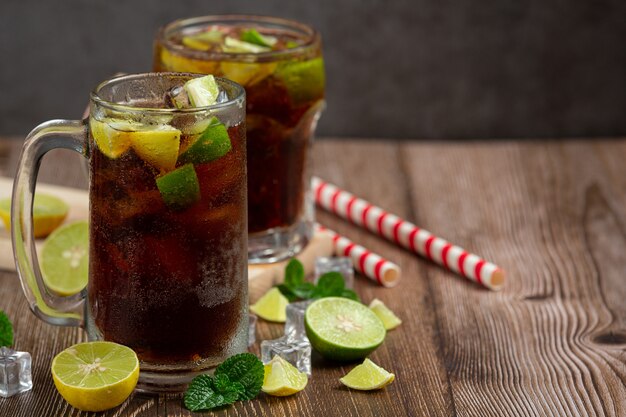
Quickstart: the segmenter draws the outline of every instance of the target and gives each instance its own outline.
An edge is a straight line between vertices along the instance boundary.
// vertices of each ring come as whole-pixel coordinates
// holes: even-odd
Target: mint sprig
[[[242,353],[229,358],[217,367],[213,376],[207,375],[199,375],[193,379],[184,396],[184,404],[190,411],[207,411],[229,405],[238,400],[248,400],[257,396],[261,389],[264,377],[264,367],[262,363],[253,353]]]
[[[301,262],[294,258],[286,265],[284,283],[277,286],[283,295],[291,302],[300,299],[317,299],[327,297],[342,297],[360,301],[358,295],[352,290],[345,288],[345,282],[343,276],[337,272],[327,272],[320,277],[316,285],[310,282],[305,282],[305,277],[304,268]]]
[[[13,344],[13,328],[11,322],[8,317],[4,312],[0,310],[0,347],[4,346],[9,347]]]

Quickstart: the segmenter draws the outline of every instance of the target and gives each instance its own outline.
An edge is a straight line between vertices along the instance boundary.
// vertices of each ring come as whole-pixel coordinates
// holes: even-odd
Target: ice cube
[[[220,90],[216,98],[216,103],[222,103],[228,101],[228,96],[225,90]]]
[[[308,300],[304,301],[296,302],[288,304],[286,311],[285,336],[289,341],[307,340],[304,324],[304,315],[307,307],[311,304],[313,300]]]
[[[345,288],[352,289],[354,282],[354,270],[351,258],[347,257],[318,257],[315,261],[315,280],[316,284],[321,275],[328,272],[338,272],[343,275],[345,283]]]
[[[261,342],[261,358],[263,363],[268,363],[274,356],[278,355],[289,362],[302,372],[311,375],[311,346],[307,338],[302,340],[292,341],[285,337],[272,340],[265,340]]]
[[[190,101],[186,91],[182,86],[175,86],[166,92],[164,96],[164,101],[167,108],[174,108],[178,109],[191,107]]]
[[[257,316],[253,314],[249,314],[249,324],[248,335],[249,339],[248,344],[249,347],[253,345],[256,341],[256,330]]]
[[[19,393],[32,389],[31,366],[31,355],[26,352],[19,352],[3,346],[0,350],[0,397],[9,397]]]

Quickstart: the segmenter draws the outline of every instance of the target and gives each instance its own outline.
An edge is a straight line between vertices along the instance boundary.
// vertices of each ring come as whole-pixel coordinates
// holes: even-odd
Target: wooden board
[[[44,192],[60,197],[68,204],[70,208],[66,222],[88,219],[89,207],[88,195],[86,190],[57,186],[43,183],[37,185],[37,191]],[[249,291],[251,303],[274,285],[282,281],[286,262],[265,265],[250,265],[248,269]],[[313,271],[315,257],[332,256],[332,239],[328,234],[318,231],[307,247],[296,257],[304,264],[307,275]],[[0,269],[15,271],[15,266],[10,235],[2,223],[0,230]],[[0,198],[11,197],[13,179],[5,177],[0,177]],[[37,246],[41,247],[44,239],[39,239]]]

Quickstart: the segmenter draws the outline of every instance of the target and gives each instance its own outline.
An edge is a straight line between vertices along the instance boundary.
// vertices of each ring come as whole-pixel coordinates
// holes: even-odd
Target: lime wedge
[[[57,355],[52,361],[51,370],[55,386],[63,398],[72,406],[84,411],[103,411],[118,406],[128,398],[136,386],[139,374],[139,361],[134,351],[125,346],[110,342],[100,342],[79,343],[66,349]]]
[[[233,53],[261,53],[271,51],[271,48],[240,40],[227,36],[225,37],[223,48],[224,52]]]
[[[142,160],[162,171],[170,171],[175,167],[180,145],[181,131],[168,125],[160,125],[158,126],[145,126],[140,130],[135,131],[128,134],[132,148]]]
[[[353,368],[347,375],[340,379],[340,382],[352,389],[363,390],[373,390],[380,389],[388,385],[394,381],[395,375],[389,372],[377,365],[369,359],[365,359],[364,363]]]
[[[328,359],[348,361],[363,358],[380,346],[384,340],[386,333],[383,323],[369,308],[358,302],[349,299],[336,297],[326,297],[313,302],[307,309],[305,313],[305,326],[307,335],[313,348]]]
[[[200,193],[199,182],[194,168],[192,164],[186,164],[168,173],[157,178],[156,183],[165,204],[172,209],[179,210],[186,208],[196,202],[200,200]]]
[[[88,222],[80,221],[63,226],[55,231],[46,239],[42,248],[41,263],[41,268],[46,286],[59,295],[66,296],[78,293],[87,285],[88,275],[88,262],[89,232]]]
[[[278,65],[276,62],[258,63],[230,62],[225,61],[220,64],[221,70],[225,77],[234,81],[244,86],[248,86],[253,85],[273,74]]]
[[[196,34],[183,37],[181,41],[183,45],[189,48],[197,50],[205,51],[210,49],[212,45],[221,43],[223,35],[219,30],[211,30]]]
[[[171,53],[167,48],[162,48],[160,54],[160,63],[163,67],[162,70],[178,72],[187,72],[203,74],[209,74],[214,72],[218,68],[218,64],[216,61],[212,61],[188,58],[175,53]]]
[[[278,288],[274,287],[266,293],[254,304],[250,308],[251,311],[258,316],[268,321],[284,323],[286,320],[286,308],[289,303],[286,297],[282,294]]]
[[[203,133],[181,154],[179,159],[180,163],[191,163],[198,164],[210,162],[223,156],[231,150],[232,146],[227,129],[217,118],[213,117]]]
[[[203,77],[191,79],[184,84],[184,88],[188,95],[191,104],[195,107],[203,107],[210,106],[216,103],[216,100],[219,93],[219,88],[213,75],[208,75]]]
[[[325,81],[324,60],[321,57],[310,60],[304,61],[290,61],[280,64],[276,70],[274,75],[284,83],[293,102],[297,104],[304,103],[322,98],[324,94]]]
[[[33,233],[35,238],[45,237],[62,224],[68,214],[69,208],[65,202],[58,198],[50,195],[40,193],[36,193],[33,206]],[[10,230],[10,223],[11,199],[2,199],[0,202],[0,216],[7,230]]]
[[[136,130],[137,125],[132,123],[114,119],[109,119],[102,121],[90,118],[90,130],[97,147],[103,154],[112,159],[116,159],[128,150],[130,146],[130,139],[128,133]]]
[[[264,375],[264,381],[262,387],[262,391],[273,396],[289,396],[301,391],[305,388],[308,382],[308,378],[306,374],[300,371],[286,360],[279,356],[274,356],[270,362],[264,365],[265,374]]]
[[[264,35],[260,34],[256,29],[252,28],[243,31],[240,37],[242,41],[266,47],[272,47],[276,44],[278,40],[276,37]]]
[[[396,328],[402,323],[401,319],[396,316],[380,299],[375,299],[370,303],[369,307],[381,320],[386,330],[391,330]]]

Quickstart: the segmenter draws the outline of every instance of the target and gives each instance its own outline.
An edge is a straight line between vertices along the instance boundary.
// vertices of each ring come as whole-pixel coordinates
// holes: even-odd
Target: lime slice
[[[62,224],[68,214],[69,208],[67,204],[59,198],[49,195],[36,192],[33,207],[33,233],[35,238],[45,237]],[[7,230],[10,230],[10,223],[11,199],[2,199],[0,202],[0,216]]]
[[[347,375],[340,379],[340,382],[352,389],[363,390],[373,390],[380,389],[388,385],[394,381],[395,375],[389,372],[377,365],[369,359],[365,359],[364,363],[353,368]]]
[[[223,35],[219,30],[211,30],[196,34],[183,37],[181,41],[183,45],[189,48],[197,50],[205,51],[210,49],[212,45],[221,43]]]
[[[72,406],[84,411],[104,411],[120,405],[132,392],[136,386],[139,374],[139,361],[134,351],[125,346],[110,342],[100,342],[79,343],[66,349],[57,355],[52,361],[51,370],[55,386],[63,398]]]
[[[233,53],[261,53],[271,51],[271,48],[240,40],[227,36],[225,37],[223,48],[224,52]]]
[[[227,129],[217,118],[213,117],[203,133],[181,154],[179,159],[180,163],[190,163],[199,164],[209,162],[222,157],[232,149],[232,145],[228,133]]]
[[[200,200],[200,191],[198,178],[192,164],[186,164],[156,179],[156,183],[165,204],[171,208],[176,210],[180,210],[185,208]]]
[[[91,133],[98,148],[103,154],[112,159],[116,159],[128,150],[130,146],[130,139],[128,133],[134,131],[136,126],[130,122],[126,122],[121,120],[109,119],[105,121],[101,121],[91,118],[90,121],[90,127]]]
[[[375,299],[370,303],[369,307],[381,320],[386,330],[391,330],[396,328],[402,323],[401,319],[396,316],[380,299]]]
[[[284,83],[293,102],[297,104],[304,103],[322,98],[324,94],[325,79],[324,60],[320,57],[311,60],[303,61],[292,61],[283,63],[275,70],[275,77],[279,79]]]
[[[384,340],[386,333],[383,323],[369,308],[358,302],[344,298],[334,297],[326,297],[313,302],[307,309],[305,313],[305,326],[307,335],[313,347],[326,358],[336,360],[353,360],[363,358],[376,349]]]
[[[278,288],[273,287],[254,304],[250,308],[251,311],[258,316],[268,321],[284,323],[286,320],[286,308],[289,303],[286,297],[282,294]]]
[[[78,293],[87,285],[88,275],[88,257],[89,237],[88,222],[80,221],[63,226],[55,231],[46,239],[42,248],[41,261],[41,268],[46,286],[59,295],[66,296]]]
[[[195,107],[203,107],[210,106],[216,103],[216,100],[219,93],[219,88],[213,75],[208,75],[203,77],[191,79],[184,84],[184,88],[188,95],[191,104]]]
[[[305,388],[308,382],[308,378],[306,374],[300,371],[286,360],[279,356],[274,356],[270,362],[264,365],[265,374],[264,375],[264,381],[262,387],[262,391],[270,395],[277,396],[289,396],[301,391]]]
[[[260,34],[256,29],[252,28],[253,29],[244,30],[240,37],[242,41],[266,47],[272,47],[276,44],[278,40],[276,37],[264,35]]]
[[[160,63],[163,71],[186,72],[205,74],[213,73],[218,67],[218,63],[215,61],[201,60],[184,57],[175,53],[171,53],[167,48],[162,48],[160,55]]]
[[[141,129],[128,134],[132,148],[142,160],[162,171],[170,171],[175,167],[179,151],[181,131],[168,125],[148,126],[144,125]]]
[[[260,63],[227,62],[227,61],[221,63],[221,70],[225,77],[234,81],[244,86],[250,86],[255,84],[272,74],[273,74],[278,65],[276,62]]]

